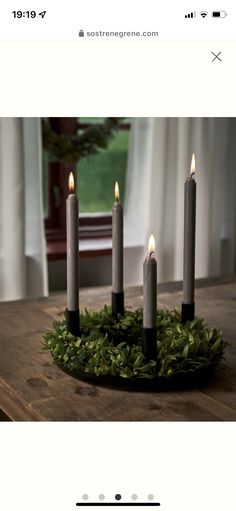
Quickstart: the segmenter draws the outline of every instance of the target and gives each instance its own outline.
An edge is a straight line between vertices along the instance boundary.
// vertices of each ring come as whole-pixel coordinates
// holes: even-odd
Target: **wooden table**
[[[196,313],[218,328],[224,329],[224,339],[230,343],[225,359],[220,365],[213,380],[204,386],[184,391],[160,392],[148,393],[113,390],[96,386],[78,381],[60,371],[53,363],[49,353],[40,354],[41,332],[51,326],[52,322],[65,307],[66,299],[64,294],[52,296],[46,299],[0,303],[0,407],[2,420],[27,421],[177,421],[236,421],[236,280],[232,281],[200,281],[196,293]],[[84,289],[81,293],[81,305],[97,310],[110,301],[110,287]],[[182,293],[180,283],[170,285],[160,285],[158,291],[158,305],[165,305],[169,307],[180,306]],[[138,287],[126,290],[126,308],[135,308],[142,305],[142,289]]]

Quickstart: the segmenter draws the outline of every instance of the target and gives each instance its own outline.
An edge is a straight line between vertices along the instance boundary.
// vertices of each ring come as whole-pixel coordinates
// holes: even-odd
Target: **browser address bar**
[[[58,4],[55,0],[51,0],[49,5],[45,0],[35,0],[31,9],[27,6],[16,9],[15,2],[11,0],[6,3],[2,2],[0,8],[0,40],[78,40],[82,31],[86,40],[94,38],[106,41],[113,39],[122,40],[130,40],[142,38],[146,40],[154,39],[169,40],[210,40],[214,39],[221,40],[236,40],[235,29],[236,7],[226,0],[222,3],[220,11],[214,11],[214,5],[207,10],[197,9],[194,3],[186,8],[186,3],[181,0],[177,3],[167,1],[161,4],[155,0],[120,0],[111,4],[110,0],[75,0],[67,0],[66,5]]]

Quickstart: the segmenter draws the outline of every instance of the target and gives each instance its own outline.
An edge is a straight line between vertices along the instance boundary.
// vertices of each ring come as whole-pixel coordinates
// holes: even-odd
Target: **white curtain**
[[[48,295],[46,247],[44,232],[42,198],[42,152],[40,118],[0,118],[0,301],[4,301],[43,296]]]
[[[125,206],[125,242],[126,246],[125,257],[125,277],[127,282],[140,284],[142,280],[142,263],[147,251],[147,244],[150,233],[154,233],[156,240],[156,255],[158,262],[158,282],[181,280],[183,273],[183,229],[184,183],[189,174],[192,152],[196,154],[197,208],[196,235],[196,278],[235,273],[236,237],[236,119],[228,118],[136,118],[132,125],[128,164]]]

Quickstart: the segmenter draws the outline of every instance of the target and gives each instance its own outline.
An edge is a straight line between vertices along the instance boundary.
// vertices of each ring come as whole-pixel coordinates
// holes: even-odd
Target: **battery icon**
[[[212,13],[212,17],[215,18],[225,18],[227,15],[226,11],[213,11]]]

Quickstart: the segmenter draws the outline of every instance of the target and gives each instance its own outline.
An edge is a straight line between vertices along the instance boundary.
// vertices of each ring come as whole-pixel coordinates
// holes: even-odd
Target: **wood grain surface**
[[[27,421],[232,421],[236,420],[236,281],[212,280],[198,281],[196,293],[196,314],[205,318],[207,322],[224,331],[224,337],[230,344],[225,357],[212,380],[191,390],[166,392],[130,392],[99,387],[76,380],[62,372],[53,362],[49,353],[40,354],[42,331],[51,327],[53,319],[58,319],[65,307],[66,299],[65,294],[51,296],[47,299],[0,303],[0,420]],[[106,303],[110,303],[111,288],[107,287],[82,289],[80,300],[82,307],[98,310]],[[180,307],[182,298],[181,283],[160,285],[158,289],[158,306]],[[126,308],[132,309],[142,306],[142,289],[137,287],[126,289]]]

